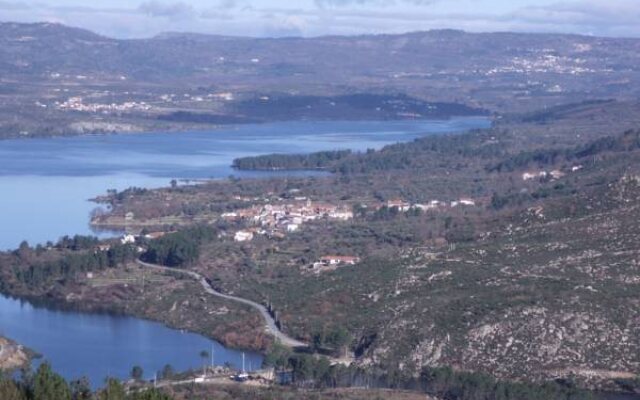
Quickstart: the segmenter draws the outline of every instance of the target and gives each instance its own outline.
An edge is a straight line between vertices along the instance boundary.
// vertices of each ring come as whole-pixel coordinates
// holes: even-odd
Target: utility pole
[[[215,364],[213,360],[213,359],[215,352],[215,348],[212,344],[211,346],[211,369],[212,371],[215,367]]]

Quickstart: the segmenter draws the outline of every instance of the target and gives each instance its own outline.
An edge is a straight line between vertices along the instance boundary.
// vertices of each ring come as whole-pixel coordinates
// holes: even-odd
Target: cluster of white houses
[[[576,172],[582,169],[584,167],[581,165],[574,165],[569,170],[565,169],[565,171],[558,169],[550,171],[530,171],[522,173],[522,181],[528,181],[538,179],[542,180],[547,179],[555,180],[560,179],[568,173],[564,171]]]
[[[123,112],[136,110],[141,111],[148,111],[152,107],[144,102],[132,102],[132,101],[121,103],[112,103],[108,104],[96,103],[85,104],[82,97],[72,97],[62,103],[56,102],[56,107],[62,110],[66,110],[97,113],[100,112],[104,113],[115,112]]]
[[[353,218],[353,212],[347,208],[330,204],[314,202],[307,200],[294,203],[274,205],[270,204],[235,211],[222,214],[222,218],[233,221],[247,221],[255,227],[236,232],[234,239],[239,242],[244,242],[252,240],[255,234],[266,234],[282,238],[286,233],[297,232],[303,223],[321,219],[328,219],[346,221]]]
[[[410,203],[400,199],[387,200],[386,207],[391,208],[395,208],[402,212],[406,212],[414,209],[418,209],[424,211],[441,209],[442,208],[464,206],[475,206],[476,204],[475,200],[468,198],[461,198],[461,199],[448,202],[433,200],[425,204],[419,203]]]

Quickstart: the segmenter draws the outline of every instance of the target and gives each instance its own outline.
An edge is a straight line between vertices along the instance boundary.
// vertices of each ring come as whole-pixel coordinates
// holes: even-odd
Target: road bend
[[[205,277],[196,272],[147,263],[140,260],[136,260],[139,265],[146,268],[166,272],[177,273],[189,276],[200,283],[204,290],[209,294],[216,297],[243,304],[247,305],[257,310],[262,316],[265,322],[265,329],[277,340],[282,344],[288,347],[295,348],[301,348],[308,347],[308,344],[291,337],[282,332],[277,325],[275,320],[264,305],[258,303],[251,300],[235,296],[224,294],[214,289]]]

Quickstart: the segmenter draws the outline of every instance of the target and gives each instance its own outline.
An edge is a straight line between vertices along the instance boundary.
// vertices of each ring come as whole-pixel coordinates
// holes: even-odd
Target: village
[[[153,108],[145,102],[140,102],[130,101],[122,103],[115,103],[107,104],[95,103],[85,104],[83,97],[71,97],[66,101],[61,103],[56,101],[55,107],[61,110],[85,112],[89,112],[96,113],[100,112],[105,114],[113,112],[142,111],[148,111]]]
[[[304,223],[322,219],[342,221],[347,221],[354,218],[353,211],[344,206],[338,206],[325,203],[313,202],[307,199],[296,201],[298,202],[277,205],[271,204],[261,205],[222,214],[224,220],[237,222],[242,221],[253,227],[236,232],[234,238],[235,242],[244,242],[251,241],[255,235],[266,235],[273,238],[284,238],[286,234],[298,231]]]
[[[221,220],[227,222],[229,228],[221,233],[219,237],[235,242],[240,245],[247,245],[258,238],[280,241],[303,230],[306,224],[324,221],[344,223],[380,212],[412,213],[443,212],[457,208],[469,208],[478,206],[478,200],[466,196],[455,200],[433,200],[425,202],[410,202],[398,197],[382,202],[373,201],[363,202],[345,202],[336,204],[326,201],[312,200],[305,196],[301,196],[295,191],[291,194],[299,196],[286,199],[281,197],[276,200],[264,198],[252,198],[236,196],[234,201],[253,202],[251,206],[224,212],[213,218],[208,217],[208,223]],[[318,274],[335,270],[342,267],[360,264],[362,254],[348,254],[352,252],[329,251],[313,261],[300,266],[305,273]],[[155,231],[140,230],[132,227],[153,225],[137,225],[145,221],[138,220],[133,212],[126,212],[124,220],[127,233],[119,240],[123,244],[137,245],[137,252],[143,253],[147,242],[175,232],[175,228],[159,229]],[[109,244],[101,244],[97,250],[104,251],[109,249]]]
[[[305,223],[322,220],[329,220],[344,222],[354,219],[353,205],[336,205],[328,203],[316,202],[302,197],[291,203],[258,205],[247,208],[225,213],[221,215],[223,219],[230,222],[243,223],[248,226],[236,231],[233,235],[233,241],[240,243],[250,242],[260,235],[271,239],[284,239],[287,235],[298,232]],[[463,198],[448,202],[437,200],[433,200],[427,203],[413,203],[400,199],[393,199],[383,203],[367,204],[358,204],[357,207],[374,212],[384,208],[394,209],[398,212],[405,213],[414,210],[422,212],[443,210],[449,208],[476,206],[476,200],[469,198]],[[321,257],[315,262],[310,265],[304,267],[304,269],[316,274],[334,270],[340,267],[356,265],[361,261],[360,257],[353,255],[341,255],[329,254]]]

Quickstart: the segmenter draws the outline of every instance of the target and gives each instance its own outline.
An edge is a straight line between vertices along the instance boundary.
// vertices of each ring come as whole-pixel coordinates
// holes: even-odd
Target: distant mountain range
[[[380,95],[405,95],[427,102],[454,103],[495,112],[528,111],[535,108],[598,99],[637,99],[640,95],[640,39],[622,39],[550,34],[493,33],[468,33],[452,30],[443,30],[394,35],[373,35],[369,36],[265,39],[172,33],[141,40],[118,40],[97,35],[88,31],[50,23],[27,24],[1,23],[0,28],[0,98],[2,109],[26,112],[36,102],[47,105],[50,100],[62,102],[73,96],[108,97],[110,102],[143,101],[151,103],[161,95],[173,95],[171,111],[204,111],[238,118],[237,108],[228,106],[238,101],[253,101],[274,96],[342,96],[366,93]],[[180,104],[175,97],[211,95],[230,92],[224,107]],[[18,116],[15,124],[21,125],[22,119]]]

